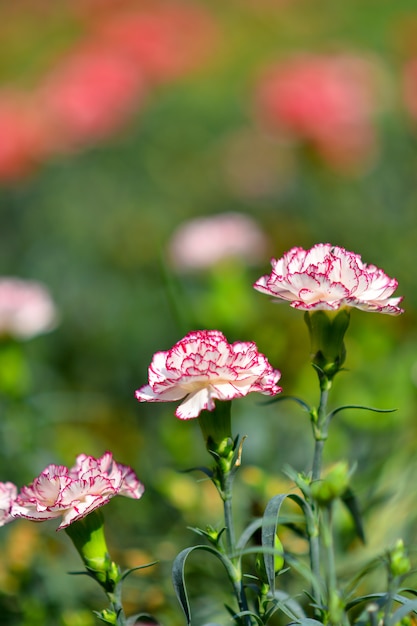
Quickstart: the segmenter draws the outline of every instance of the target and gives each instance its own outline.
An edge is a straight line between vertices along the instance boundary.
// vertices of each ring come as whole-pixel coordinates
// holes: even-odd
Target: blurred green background
[[[147,382],[147,368],[155,351],[168,349],[190,329],[219,328],[231,340],[253,340],[281,372],[283,391],[317,403],[317,383],[308,362],[309,346],[301,312],[273,304],[250,287],[259,276],[270,272],[269,259],[293,247],[329,242],[352,250],[398,279],[406,313],[399,318],[353,311],[347,338],[347,371],[336,380],[331,404],[352,403],[399,409],[391,415],[347,411],[333,424],[326,462],[344,458],[358,465],[352,482],[363,508],[368,544],[363,547],[354,537],[349,519],[340,511],[340,561],[349,572],[399,537],[416,547],[417,422],[416,417],[417,354],[415,269],[417,265],[417,123],[404,92],[404,70],[417,56],[417,9],[414,1],[362,0],[246,0],[149,3],[104,0],[74,1],[23,0],[0,4],[0,164],[1,274],[45,282],[60,313],[56,330],[18,345],[12,366],[3,345],[0,478],[21,484],[30,482],[49,462],[71,464],[80,452],[98,456],[110,448],[119,462],[132,465],[147,489],[141,502],[115,498],[105,511],[112,555],[127,567],[159,559],[160,564],[128,580],[125,592],[127,610],[149,610],[165,625],[183,623],[170,583],[170,564],[177,551],[199,540],[187,527],[219,522],[222,514],[212,485],[177,471],[208,462],[197,423],[176,420],[173,405],[137,404],[133,391]],[[266,67],[298,55],[351,54],[374,62],[381,92],[366,122],[372,126],[372,155],[354,165],[323,156],[314,141],[267,126],[258,107],[257,90]],[[96,622],[90,610],[103,608],[104,598],[87,579],[66,574],[80,568],[77,554],[52,522],[39,525],[18,521],[1,529],[0,590],[0,623],[12,626],[87,626]],[[144,50],[150,57],[140,88],[117,83],[110,95],[110,122],[101,126],[51,122],[42,116],[45,93],[63,88],[67,60],[79,49],[109,50],[113,22],[143,12],[154,17],[140,33],[152,43]],[[309,469],[313,453],[308,418],[290,403],[265,404],[260,396],[234,402],[234,431],[248,435],[237,493],[240,528],[278,491],[289,487],[281,469],[287,462],[300,471]],[[229,259],[203,270],[180,271],[169,256],[169,242],[176,229],[189,219],[234,211],[254,219],[268,241],[263,254],[249,264],[242,258]],[[216,620],[223,624],[224,582],[214,564],[196,558],[190,563],[192,603],[197,625]],[[35,126],[29,142],[22,131],[29,122]],[[289,535],[287,549],[304,551]],[[106,101],[98,86],[97,101]],[[326,115],[315,121],[326,126]]]

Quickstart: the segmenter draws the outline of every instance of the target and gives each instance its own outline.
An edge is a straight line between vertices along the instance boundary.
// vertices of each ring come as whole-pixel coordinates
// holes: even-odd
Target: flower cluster
[[[229,400],[245,396],[251,392],[259,392],[266,395],[275,395],[282,390],[277,385],[281,372],[273,369],[264,355],[258,352],[256,345],[252,342],[237,342],[229,344],[223,334],[216,330],[192,331],[168,351],[156,353],[149,368],[149,383],[136,391],[136,398],[141,402],[165,402],[185,399],[176,410],[176,415],[181,419],[197,418],[202,410],[214,411],[216,400]]]
[[[10,483],[0,483],[0,524],[2,525],[17,518],[24,518],[34,521],[42,521],[62,517],[59,529],[65,528],[74,522],[83,518],[96,509],[104,505],[114,496],[122,495],[138,500],[144,492],[144,488],[131,468],[115,462],[110,452],[106,452],[101,458],[96,458],[82,454],[77,457],[74,467],[70,468],[59,465],[49,465],[30,485],[22,487],[18,494],[15,486]]]
[[[123,126],[132,113],[138,109],[152,84],[171,80],[192,69],[204,59],[213,40],[215,28],[210,15],[202,8],[161,1],[145,7],[120,7],[118,3],[104,11],[102,6],[94,11],[82,11],[82,7],[67,7],[75,22],[80,22],[80,30],[85,33],[47,73],[29,90],[11,86],[0,90],[0,179],[14,180],[30,172],[36,165],[57,152],[66,152],[93,144],[108,137]],[[3,23],[9,23],[5,14]]]
[[[44,285],[35,281],[28,281],[11,277],[1,277],[0,282],[0,336],[9,336],[21,339],[27,339],[52,329],[56,322],[56,309],[49,293]]]
[[[332,244],[318,244],[309,250],[305,250],[299,247],[294,247],[278,260],[272,259],[272,273],[261,277],[254,285],[257,290],[279,300],[289,301],[292,307],[306,311],[323,310],[335,310],[345,307],[353,307],[368,311],[397,315],[404,311],[397,305],[402,301],[402,297],[391,297],[397,286],[397,281],[389,277],[379,268],[363,263],[359,255]]]

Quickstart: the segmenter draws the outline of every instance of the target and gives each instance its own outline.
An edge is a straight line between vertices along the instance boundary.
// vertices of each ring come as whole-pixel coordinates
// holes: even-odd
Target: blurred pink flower
[[[9,482],[4,483],[0,482],[0,527],[12,520],[12,518],[10,514],[12,506],[17,496],[17,487],[13,483]]]
[[[0,277],[0,336],[9,336],[21,339],[27,339],[50,330],[55,326],[57,316],[55,306],[49,293],[44,285],[35,281],[28,281],[12,277]]]
[[[148,372],[150,382],[136,391],[136,398],[141,402],[165,402],[183,400],[176,411],[176,416],[182,419],[196,418],[202,410],[214,411],[216,400],[229,400],[245,396],[252,391],[272,396],[278,394],[282,389],[276,385],[281,375],[279,371],[273,369],[264,355],[258,352],[256,345],[251,342],[237,342],[229,344],[223,334],[216,330],[192,331],[166,352],[157,352],[154,356]]]
[[[38,92],[39,104],[48,122],[53,148],[65,148],[102,139],[117,130],[125,121],[127,116],[137,107],[143,92],[143,78],[140,69],[128,58],[115,49],[92,43],[74,50],[42,81]]]
[[[75,466],[69,470],[66,466],[50,465],[29,485],[22,488],[12,506],[11,513],[11,518],[24,518],[35,521],[40,521],[62,517],[62,521],[58,529],[65,528],[75,521],[83,518],[97,508],[103,506],[113,497],[117,495],[122,495],[139,500],[145,490],[131,468],[114,462],[111,452],[107,452],[98,459],[82,454],[77,457]]]
[[[188,4],[160,2],[154,2],[135,10],[120,11],[100,19],[95,18],[96,24],[95,32],[105,45],[110,46],[125,54],[143,71],[147,78],[158,81],[174,78],[193,68],[205,58],[213,43],[214,35],[214,24],[210,14],[202,8]]]
[[[397,287],[397,280],[388,277],[380,268],[364,264],[359,255],[329,244],[317,244],[308,251],[295,246],[280,259],[272,259],[272,274],[261,277],[254,285],[255,289],[279,300],[289,301],[292,307],[307,311],[320,310],[335,310],[345,307],[353,307],[368,311],[375,311],[396,316],[404,311],[398,307],[402,297],[390,297]]]
[[[40,119],[30,101],[30,95],[10,90],[2,90],[0,94],[0,180],[15,180],[30,172],[34,167],[44,156],[46,136]]]
[[[335,165],[347,165],[367,158],[374,152],[376,140],[373,123],[373,119],[379,106],[378,101],[381,95],[380,70],[375,61],[358,55],[341,54],[337,55],[299,55],[285,60],[272,66],[261,79],[257,91],[257,107],[262,118],[270,128],[286,131],[298,138],[309,141],[326,160]]]
[[[239,258],[247,263],[258,261],[263,257],[268,246],[268,241],[266,236],[261,230],[255,220],[248,216],[238,213],[230,212],[191,220],[180,225],[173,235],[169,244],[169,256],[174,266],[179,269],[195,269],[208,268],[225,259],[232,258]]]

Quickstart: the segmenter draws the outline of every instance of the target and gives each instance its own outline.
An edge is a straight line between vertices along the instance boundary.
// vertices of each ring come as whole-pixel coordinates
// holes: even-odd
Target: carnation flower
[[[183,270],[208,268],[225,259],[234,258],[242,259],[247,263],[259,260],[268,246],[267,238],[261,230],[255,220],[246,215],[233,212],[193,219],[181,224],[175,232],[170,242],[169,251],[170,259],[175,267]]]
[[[1,277],[0,282],[0,335],[12,336],[21,339],[27,339],[52,329],[56,321],[56,312],[54,304],[46,287],[35,281],[27,281],[10,277]]]
[[[67,528],[72,523],[85,517],[91,512],[107,503],[111,498],[117,495],[122,495],[139,500],[145,489],[131,468],[114,462],[111,452],[107,452],[98,459],[84,454],[78,455],[74,468],[51,464],[29,485],[22,488],[11,508],[11,518],[24,518],[35,521],[42,521],[63,516],[59,529]]]
[[[214,400],[229,400],[245,396],[254,391],[267,395],[276,395],[282,390],[277,385],[281,372],[273,369],[264,355],[259,352],[254,342],[237,342],[229,344],[223,334],[216,330],[192,331],[166,352],[156,352],[149,368],[149,383],[136,391],[136,397],[139,401],[160,402],[183,400],[176,412],[177,417],[184,419],[197,418],[202,410],[214,411],[215,406]]]
[[[353,307],[368,311],[375,311],[396,316],[404,311],[397,305],[402,301],[402,297],[391,297],[397,286],[397,281],[389,277],[379,268],[363,263],[359,255],[330,244],[317,244],[310,251],[295,246],[280,259],[272,259],[272,274],[261,277],[254,285],[255,289],[277,299],[289,301],[292,307],[306,311],[325,310],[337,310],[343,307]]]
[[[0,526],[2,526],[8,522],[12,519],[10,512],[13,504],[17,496],[17,487],[13,483],[9,482],[4,483],[0,482]]]

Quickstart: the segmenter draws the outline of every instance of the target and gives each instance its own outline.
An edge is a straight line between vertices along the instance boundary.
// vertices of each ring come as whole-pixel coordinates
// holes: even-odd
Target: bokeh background
[[[167,350],[190,329],[221,329],[230,340],[254,340],[281,374],[284,391],[317,403],[316,377],[308,363],[309,347],[301,312],[271,303],[250,285],[270,270],[269,259],[293,247],[329,242],[352,250],[398,279],[406,313],[398,318],[354,311],[347,339],[347,371],[336,380],[332,401],[398,409],[390,415],[346,410],[333,425],[326,463],[343,458],[358,467],[351,481],[361,505],[368,543],[361,545],[344,510],[338,512],[339,565],[346,575],[401,537],[414,549],[417,525],[416,315],[417,217],[417,9],[413,0],[353,0],[343,3],[326,0],[135,1],[131,0],[22,0],[0,4],[0,274],[44,283],[55,303],[59,315],[54,330],[22,341],[4,336],[0,350],[1,420],[0,479],[26,484],[51,462],[71,465],[80,451],[97,456],[110,448],[118,461],[132,465],[147,489],[140,503],[117,498],[105,509],[111,553],[125,568],[158,560],[159,564],[128,579],[125,590],[126,609],[150,611],[166,626],[183,623],[170,583],[170,565],[177,551],[200,540],[187,527],[221,523],[221,510],[212,486],[198,475],[179,472],[208,462],[197,423],[176,420],[173,405],[137,404],[133,391],[147,382],[147,368],[155,350]],[[0,623],[10,626],[90,626],[105,600],[92,581],[66,573],[81,567],[68,538],[51,522],[40,524],[19,521],[0,529]],[[308,470],[313,452],[308,418],[292,403],[266,404],[259,396],[234,403],[234,429],[248,436],[236,492],[239,528],[261,511],[269,497],[290,486],[281,468],[290,463],[297,471]],[[196,623],[227,622],[223,573],[209,558],[190,558],[190,590]],[[302,554],[307,547],[284,530],[283,541],[287,550]],[[290,578],[288,589],[303,588]]]

